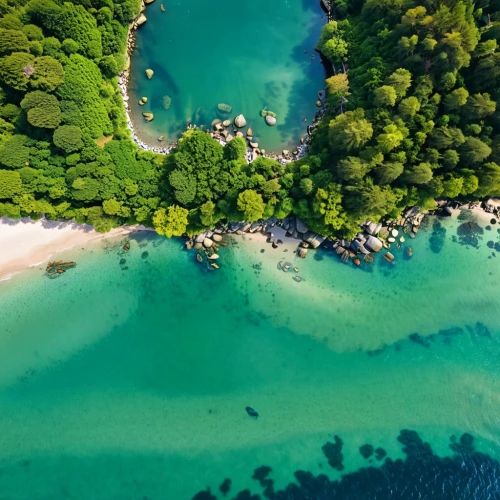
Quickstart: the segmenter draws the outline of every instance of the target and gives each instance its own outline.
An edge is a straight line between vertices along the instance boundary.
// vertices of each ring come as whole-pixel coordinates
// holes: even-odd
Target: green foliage
[[[20,168],[28,164],[29,159],[30,149],[24,145],[28,142],[28,139],[25,135],[15,135],[0,144],[0,165],[1,165],[7,168]]]
[[[170,205],[167,209],[163,208],[156,210],[153,216],[153,226],[158,233],[169,237],[176,236],[180,236],[185,233],[188,222],[188,210],[185,209],[176,205]]]
[[[34,68],[35,70],[30,78],[30,86],[35,89],[38,89],[50,92],[54,91],[57,87],[63,83],[64,79],[64,71],[61,63],[57,60],[50,56],[43,56],[37,58],[34,63]]]
[[[36,127],[53,129],[57,127],[61,120],[61,114],[58,101],[55,96],[37,90],[37,91],[27,93],[21,103],[21,108],[27,112],[28,123]]]
[[[21,31],[9,29],[0,28],[0,55],[10,54],[14,52],[27,52],[29,49],[29,45],[27,36]]]
[[[11,199],[22,191],[22,185],[21,178],[18,172],[16,171],[0,170],[0,199],[4,200],[7,199]]]
[[[265,205],[262,196],[255,191],[249,189],[242,192],[238,195],[237,204],[238,208],[242,213],[245,221],[253,222],[259,220],[263,215],[265,209]]]
[[[72,153],[81,149],[84,145],[82,132],[80,128],[76,126],[70,125],[62,125],[57,128],[54,132],[53,139],[54,144],[59,148],[63,150],[67,153]]]
[[[387,85],[384,85],[374,90],[374,102],[376,106],[380,107],[387,106],[392,107],[395,105],[397,98],[396,90],[391,86]]]
[[[320,50],[324,56],[333,61],[340,61],[345,60],[348,52],[348,43],[343,39],[342,34],[338,29],[338,25],[336,21],[331,21],[323,27],[320,39],[317,46],[318,50]]]
[[[330,122],[329,131],[330,143],[332,147],[344,150],[349,152],[359,150],[366,142],[370,140],[373,134],[373,129],[371,124],[364,116],[364,111],[359,108],[354,111],[349,111],[336,117]]]
[[[32,68],[35,60],[34,56],[30,54],[19,52],[15,52],[7,56],[0,58],[0,81],[15,90],[22,91],[27,89],[29,81],[29,77],[25,75],[30,73],[28,68]]]

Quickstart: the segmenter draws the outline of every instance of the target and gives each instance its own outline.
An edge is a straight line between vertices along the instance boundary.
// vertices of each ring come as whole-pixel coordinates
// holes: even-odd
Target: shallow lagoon
[[[472,433],[477,450],[500,458],[498,418],[500,407],[499,253],[492,247],[500,238],[495,225],[475,239],[457,236],[457,219],[429,219],[415,240],[411,240],[413,259],[405,260],[404,249],[396,250],[395,266],[380,259],[359,269],[343,264],[326,250],[296,261],[304,281],[296,284],[289,274],[277,270],[276,263],[283,258],[282,250],[239,240],[221,253],[221,270],[209,273],[196,263],[193,253],[180,251],[181,243],[143,234],[134,239],[127,254],[119,244],[72,250],[67,256],[78,260],[77,268],[52,281],[36,268],[0,285],[0,367],[0,490],[5,498],[189,498],[209,486],[214,493],[225,478],[232,478],[231,498],[244,488],[262,494],[263,488],[251,477],[255,468],[268,464],[277,489],[295,481],[292,474],[299,468],[334,479],[368,465],[379,467],[382,462],[362,458],[358,447],[367,443],[383,448],[391,459],[403,458],[402,445],[396,439],[402,428],[415,429],[439,456],[451,456],[450,436]],[[330,467],[321,449],[336,434],[344,441],[342,472]],[[248,417],[244,409],[249,404],[261,412],[257,421]],[[497,489],[494,473],[483,467],[484,473]],[[485,494],[462,498],[490,498]]]
[[[161,134],[169,141],[176,140],[189,121],[198,126],[209,126],[214,118],[231,119],[242,112],[262,149],[278,151],[298,144],[316,112],[317,92],[324,87],[324,70],[314,49],[326,18],[319,5],[319,0],[256,0],[252,2],[234,2],[228,5],[202,0],[186,2],[165,3],[166,11],[162,14],[159,1],[147,7],[146,13],[148,20],[137,32],[138,48],[132,58],[130,89],[133,119],[141,138],[153,145],[158,145],[157,139]],[[269,128],[259,113],[265,107],[278,115],[278,125]],[[226,103],[232,106],[232,113],[225,115],[217,112],[217,103]],[[172,99],[170,110],[164,111],[161,100],[166,94]],[[146,110],[155,114],[154,121],[145,124],[142,115]],[[152,80],[148,80],[144,73],[148,67],[155,71]],[[137,103],[142,96],[148,97],[148,103],[141,107]]]

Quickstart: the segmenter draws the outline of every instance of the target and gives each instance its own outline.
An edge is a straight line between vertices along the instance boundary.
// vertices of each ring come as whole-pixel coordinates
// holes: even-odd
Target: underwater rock
[[[327,442],[322,448],[323,453],[328,460],[329,465],[336,470],[341,471],[344,469],[343,460],[343,456],[342,452],[343,442],[336,434],[334,438],[335,443]]]
[[[252,417],[256,418],[260,415],[259,414],[254,408],[247,406],[245,409],[248,415]]]
[[[218,107],[218,110],[223,112],[230,113],[232,110],[232,106],[229,105],[225,103],[219,103],[217,107]]]
[[[203,248],[203,244],[198,242],[196,243],[195,243],[193,247],[195,250],[199,250]]]
[[[230,478],[226,478],[219,487],[220,492],[225,496],[229,493],[231,486],[231,480]]]
[[[125,258],[121,258],[119,262],[120,265],[124,265],[126,264],[126,260]]]
[[[387,456],[387,452],[382,448],[381,447],[377,447],[375,450],[375,457],[378,462]]]
[[[149,253],[148,251],[144,251],[143,253],[142,251],[141,258],[144,260],[148,258],[149,257]]]
[[[366,459],[370,458],[373,454],[374,452],[374,448],[373,446],[369,444],[365,444],[360,447],[359,450],[362,456]]]

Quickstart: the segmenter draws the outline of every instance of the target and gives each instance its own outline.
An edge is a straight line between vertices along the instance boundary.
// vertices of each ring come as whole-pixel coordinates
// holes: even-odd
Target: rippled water
[[[153,144],[158,144],[157,138],[162,134],[168,141],[176,140],[188,123],[209,127],[213,119],[232,119],[242,112],[254,133],[254,141],[267,151],[278,150],[298,144],[316,112],[317,92],[324,87],[324,70],[314,49],[326,19],[318,0],[261,0],[234,2],[228,5],[202,0],[191,0],[187,2],[164,3],[167,12],[161,12],[159,2],[149,5],[146,11],[148,21],[137,32],[137,49],[132,59],[131,86],[132,117],[141,137]],[[265,107],[277,114],[277,125],[269,128],[259,113]],[[219,113],[217,106],[220,102],[232,106],[232,113]],[[154,112],[154,121],[145,124],[141,112]],[[171,108],[163,110],[162,100],[165,95],[171,97]],[[147,68],[154,70],[154,77],[149,81],[144,73]],[[142,96],[149,98],[147,104],[141,107],[137,103]]]
[[[61,277],[50,281],[36,268],[0,284],[0,498],[16,499],[175,498],[209,498],[207,488],[222,498],[219,487],[226,478],[231,480],[230,498],[251,498],[239,493],[247,489],[265,498],[360,498],[401,498],[436,498],[498,498],[500,382],[500,297],[498,293],[500,236],[495,225],[470,235],[464,220],[429,218],[415,240],[410,240],[414,257],[405,259],[404,248],[395,250],[395,266],[379,259],[358,269],[341,263],[331,251],[321,250],[302,260],[266,245],[240,239],[221,251],[220,270],[212,273],[196,262],[193,253],[181,251],[182,242],[141,234],[132,240],[129,253],[122,250],[120,242],[69,252],[79,265]],[[301,284],[275,266],[285,258],[300,266]],[[367,444],[383,449],[390,461],[360,454],[360,447]],[[259,419],[251,419],[244,410],[247,405],[259,410]]]

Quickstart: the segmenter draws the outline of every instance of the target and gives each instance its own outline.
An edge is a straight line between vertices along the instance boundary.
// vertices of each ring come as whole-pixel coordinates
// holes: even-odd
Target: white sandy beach
[[[125,227],[116,228],[105,234],[96,232],[92,226],[67,222],[60,222],[48,221],[44,219],[33,221],[28,218],[14,220],[3,217],[0,220],[0,280],[10,276],[29,267],[48,261],[55,253],[98,239],[114,237],[127,234],[137,228]]]

